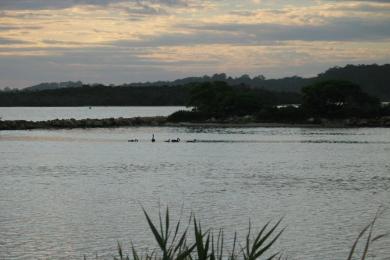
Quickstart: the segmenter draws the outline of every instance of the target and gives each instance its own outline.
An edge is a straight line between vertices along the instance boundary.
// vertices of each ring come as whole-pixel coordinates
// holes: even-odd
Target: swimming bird
[[[176,138],[178,139],[172,139],[171,142],[175,142],[176,143],[180,142],[180,138]]]
[[[153,133],[152,137],[151,142],[155,142],[155,138]]]

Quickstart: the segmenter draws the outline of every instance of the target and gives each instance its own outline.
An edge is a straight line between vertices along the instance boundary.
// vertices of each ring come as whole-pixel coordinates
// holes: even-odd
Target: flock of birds
[[[169,139],[164,141],[164,142],[171,143],[178,143],[182,140],[180,138],[177,138],[173,139]],[[192,143],[197,142],[197,139],[192,139],[194,140],[188,140],[185,142],[189,143]],[[139,140],[137,139],[129,139],[128,142],[139,142]],[[152,143],[156,142],[156,140],[154,135],[153,133],[151,140]]]

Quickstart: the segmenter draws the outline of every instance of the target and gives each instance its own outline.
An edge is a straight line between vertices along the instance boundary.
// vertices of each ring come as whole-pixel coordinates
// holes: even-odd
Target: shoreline
[[[46,129],[51,129],[102,128],[135,127],[196,127],[211,128],[216,127],[220,128],[261,127],[284,127],[323,128],[347,128],[370,127],[390,127],[390,117],[385,117],[366,119],[359,119],[353,118],[334,120],[320,119],[315,122],[319,123],[285,122],[244,122],[237,120],[238,121],[220,122],[216,121],[210,122],[169,122],[165,116],[157,116],[155,117],[113,118],[93,119],[58,119],[43,121],[11,120],[0,120],[0,130],[23,130]]]

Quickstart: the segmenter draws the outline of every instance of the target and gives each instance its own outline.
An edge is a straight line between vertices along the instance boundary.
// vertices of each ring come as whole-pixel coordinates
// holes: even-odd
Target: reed
[[[132,243],[131,246],[131,254],[126,256],[119,241],[117,256],[112,257],[115,260],[220,260],[273,260],[287,260],[288,256],[279,251],[273,250],[273,246],[282,234],[286,227],[280,228],[283,217],[273,224],[271,220],[264,225],[261,229],[253,234],[250,222],[248,230],[243,243],[238,242],[237,233],[234,233],[234,239],[230,245],[225,245],[224,233],[223,229],[219,229],[216,233],[211,229],[203,230],[201,223],[192,214],[183,229],[181,219],[172,225],[168,207],[163,215],[160,211],[158,217],[158,223],[154,223],[144,208],[143,211],[148,225],[159,247],[150,253],[146,252],[140,255]],[[389,235],[390,233],[385,233],[374,236],[374,227],[378,217],[384,212],[379,210],[374,218],[359,234],[353,243],[346,260],[366,260],[371,246],[375,242]],[[88,259],[84,255],[84,260]]]

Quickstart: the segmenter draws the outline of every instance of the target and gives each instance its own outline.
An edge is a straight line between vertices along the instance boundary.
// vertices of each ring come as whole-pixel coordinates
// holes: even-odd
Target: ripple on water
[[[389,129],[336,129],[262,128],[203,129],[183,128],[146,128],[54,131],[35,131],[3,134],[0,140],[0,252],[8,259],[43,259],[63,257],[80,259],[83,254],[93,257],[96,252],[108,258],[115,251],[117,240],[128,246],[131,239],[139,246],[154,245],[139,206],[145,206],[155,217],[159,203],[171,205],[172,212],[181,212],[185,215],[193,210],[206,226],[226,228],[226,235],[237,231],[244,232],[250,217],[254,226],[260,227],[266,221],[286,215],[285,223],[288,227],[280,243],[294,259],[345,259],[350,244],[362,228],[372,217],[379,205],[390,206],[390,200]],[[205,142],[193,143],[167,144],[163,140],[178,136],[183,140],[200,140]],[[379,230],[390,231],[390,218],[387,214],[378,224]],[[378,258],[390,255],[389,248],[378,243]],[[130,136],[144,140],[136,145],[127,143]],[[148,141],[152,132],[157,134],[159,142],[152,144]],[[13,136],[14,140],[7,140],[7,135]],[[92,140],[106,140],[98,143]]]

